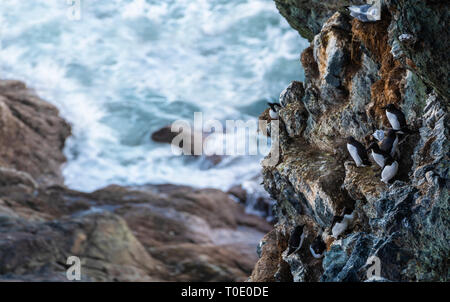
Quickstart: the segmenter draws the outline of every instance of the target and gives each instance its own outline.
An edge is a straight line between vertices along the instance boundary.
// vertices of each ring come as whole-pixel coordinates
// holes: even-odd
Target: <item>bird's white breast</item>
[[[311,254],[312,254],[314,258],[318,259],[323,257],[323,253],[321,254],[316,254],[311,246],[309,247]]]
[[[269,110],[269,114],[271,118],[272,119],[278,119],[279,115],[279,114],[271,109]]]
[[[395,114],[391,113],[387,111],[386,110],[386,114],[389,121],[391,125],[394,130],[400,130],[400,124]]]
[[[339,223],[337,223],[333,226],[332,231],[332,236],[337,239],[339,235],[343,233],[347,229],[348,223],[349,222],[345,219],[343,219],[343,221]]]
[[[372,156],[376,163],[382,168],[384,167],[385,159],[383,155],[375,153],[372,149]]]
[[[350,214],[346,214],[344,215],[344,219],[346,219],[348,224],[351,224],[353,222],[354,216],[354,211]]]
[[[305,236],[305,232],[303,232],[301,236],[299,245],[297,249],[300,249],[303,243]]]
[[[351,156],[355,162],[358,167],[361,166],[362,162],[362,161],[358,154],[357,149],[356,147],[350,144],[347,144],[347,148]]]
[[[397,161],[394,161],[390,166],[386,165],[383,170],[381,176],[381,180],[386,183],[395,176],[398,170],[398,165]]]

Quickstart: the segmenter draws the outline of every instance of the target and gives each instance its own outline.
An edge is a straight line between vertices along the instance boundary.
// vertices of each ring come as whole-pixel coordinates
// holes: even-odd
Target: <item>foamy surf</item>
[[[308,45],[279,15],[272,0],[233,1],[187,0],[169,1],[119,0],[106,2],[82,1],[81,21],[70,21],[66,14],[68,7],[65,1],[6,1],[0,3],[2,30],[0,57],[1,77],[22,80],[35,89],[39,95],[59,108],[63,117],[73,125],[73,135],[67,142],[65,153],[68,159],[63,171],[67,187],[83,191],[91,191],[110,184],[131,185],[170,183],[224,189],[253,178],[260,170],[262,156],[228,157],[216,166],[207,166],[204,158],[187,158],[172,155],[170,146],[155,143],[150,140],[151,133],[177,119],[193,119],[193,112],[200,111],[207,116],[221,121],[254,119],[265,107],[265,101],[277,99],[280,92],[291,80],[303,80],[303,73],[298,62],[300,48]]]

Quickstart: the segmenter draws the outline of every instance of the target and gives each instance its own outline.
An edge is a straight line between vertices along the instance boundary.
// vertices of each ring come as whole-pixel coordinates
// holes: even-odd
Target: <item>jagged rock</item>
[[[443,20],[448,20],[449,16],[448,4],[442,1],[396,0],[387,1],[389,9],[395,21],[395,26],[392,26],[389,35],[391,43],[398,42],[401,49],[408,59],[402,60],[403,65],[418,74],[429,86],[433,88],[445,99],[450,99],[450,84],[448,74],[450,67],[449,60],[444,59],[447,55],[450,46],[450,42],[447,36],[447,23]]]
[[[24,83],[18,81],[0,80],[0,166],[28,173],[39,183],[47,185],[63,183],[60,166],[66,159],[62,152],[65,140],[71,133],[70,127],[59,115],[58,111],[54,106],[43,101],[31,90],[26,87]]]
[[[333,15],[338,9],[342,9],[346,6],[354,4],[364,4],[367,2],[363,0],[344,0],[346,1],[330,0],[325,1],[317,0],[276,0],[275,2],[277,7],[280,12],[294,29],[295,29],[305,38],[312,40],[315,35],[319,33],[325,21]]]
[[[283,259],[261,257],[257,267],[288,267],[294,281],[367,281],[367,260],[374,256],[380,260],[381,276],[370,277],[368,281],[450,281],[448,266],[450,221],[449,216],[449,163],[448,80],[448,64],[434,65],[446,60],[447,36],[436,37],[437,33],[447,33],[441,29],[427,35],[427,30],[440,28],[446,22],[441,22],[448,12],[439,1],[412,2],[388,0],[380,21],[371,23],[350,20],[344,12],[338,12],[325,22],[309,47],[303,52],[301,60],[305,70],[304,96],[301,101],[308,112],[306,127],[299,137],[293,136],[288,139],[279,139],[283,157],[275,168],[263,167],[265,188],[277,202],[274,208],[277,219],[276,230],[287,230],[300,221],[308,221],[311,229],[329,231],[330,218],[345,205],[355,206],[355,218],[352,224],[338,240],[329,240],[319,275],[308,274],[308,268],[316,262],[303,253]],[[410,134],[400,136],[398,163],[400,168],[392,183],[387,185],[380,181],[378,166],[356,168],[349,159],[343,138],[350,135],[366,144],[373,140],[372,133],[376,130],[390,127],[382,107],[389,103],[395,103],[405,113]],[[309,27],[309,21],[305,18],[288,21],[301,23],[302,30]],[[288,237],[277,240],[277,247],[287,243]],[[304,3],[290,1],[288,7],[296,7]],[[293,117],[294,113],[287,105],[285,115]],[[281,12],[290,19],[293,13]],[[435,43],[438,51],[432,52]],[[441,82],[437,76],[446,78]]]
[[[12,198],[6,194],[0,201],[0,231],[8,240],[3,242],[0,237],[0,250],[4,250],[5,254],[0,253],[0,261],[9,265],[0,266],[0,278],[7,280],[58,280],[65,271],[65,259],[70,255],[79,256],[82,261],[83,275],[86,281],[236,281],[243,281],[248,277],[257,259],[255,248],[263,233],[270,230],[270,225],[262,218],[245,213],[244,207],[236,202],[226,193],[213,189],[197,190],[189,187],[170,185],[158,185],[133,188],[113,186],[91,193],[82,193],[57,186],[36,189],[35,194],[30,194],[25,187],[20,187]],[[3,258],[11,254],[15,254],[15,259]],[[43,231],[36,233],[37,228]]]
[[[85,281],[105,281],[109,280],[122,281],[158,281],[163,266],[146,253],[144,248],[132,234],[124,220],[115,215],[106,212],[99,214],[87,215],[81,218],[41,223],[18,222],[15,227],[11,228],[2,223],[0,235],[0,274],[5,278],[20,279],[21,274],[34,275],[34,280],[39,280],[42,273],[65,275],[67,256],[77,256],[81,259],[82,275]]]
[[[271,282],[282,279],[282,280],[287,281],[291,280],[292,278],[286,264],[282,258],[281,254],[287,247],[287,238],[280,230],[275,228],[275,229],[266,234],[260,243],[260,259],[253,270],[250,281],[255,282]]]

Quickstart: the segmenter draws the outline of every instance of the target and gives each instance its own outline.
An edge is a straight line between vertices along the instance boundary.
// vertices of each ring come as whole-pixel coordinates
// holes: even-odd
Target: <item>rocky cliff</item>
[[[251,276],[251,281],[365,281],[369,258],[376,256],[380,261],[381,274],[375,280],[408,281],[448,281],[450,277],[448,260],[450,255],[449,177],[449,96],[448,73],[450,69],[447,50],[450,46],[447,24],[449,11],[447,3],[440,1],[408,1],[396,0],[384,1],[382,20],[366,24],[349,16],[344,7],[346,1],[289,1],[275,0],[280,12],[298,32],[312,43],[301,55],[301,62],[305,71],[305,82],[292,82],[280,96],[280,102],[286,106],[279,112],[283,126],[280,131],[281,160],[276,166],[263,168],[265,188],[277,202],[275,208],[277,223],[261,242],[261,256]],[[399,146],[399,170],[393,183],[387,185],[380,181],[379,172],[375,165],[357,168],[350,160],[344,138],[354,136],[359,142],[369,143],[375,130],[391,128],[382,107],[390,103],[396,104],[405,114],[411,133],[403,137]],[[340,214],[344,207],[354,208],[356,218],[339,240],[325,235],[327,248],[322,259],[313,258],[308,248],[313,239],[322,232],[329,233],[333,217]],[[306,239],[299,252],[287,255],[288,241],[292,230],[298,224],[305,224]]]
[[[89,194],[71,190],[65,187],[60,172],[60,166],[65,160],[62,150],[65,140],[70,133],[70,126],[59,116],[56,108],[42,100],[22,83],[17,81],[0,81],[0,280],[45,281],[66,281],[67,258],[75,255],[81,259],[81,278],[85,281],[242,281],[247,279],[257,260],[256,247],[265,232],[270,231],[270,225],[262,218],[247,214],[244,207],[228,194],[215,189],[201,189],[170,185],[131,187],[111,186]]]

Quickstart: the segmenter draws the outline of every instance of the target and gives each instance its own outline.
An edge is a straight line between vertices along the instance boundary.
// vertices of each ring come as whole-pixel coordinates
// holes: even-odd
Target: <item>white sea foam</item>
[[[185,158],[172,156],[170,146],[150,142],[150,133],[178,119],[192,119],[194,111],[202,111],[208,117],[222,121],[255,118],[265,107],[265,101],[277,99],[280,92],[293,80],[303,80],[303,72],[298,61],[301,48],[308,45],[279,15],[272,0],[179,0],[175,1],[145,0],[82,1],[81,21],[68,21],[66,1],[24,1],[2,0],[0,4],[1,24],[0,77],[23,80],[44,98],[57,106],[73,128],[73,136],[69,139],[65,150],[68,160],[63,172],[67,186],[79,190],[90,191],[112,183],[127,185],[167,182],[205,187],[225,188],[253,177],[260,168],[261,156],[225,158],[218,166],[208,166],[203,158]]]

